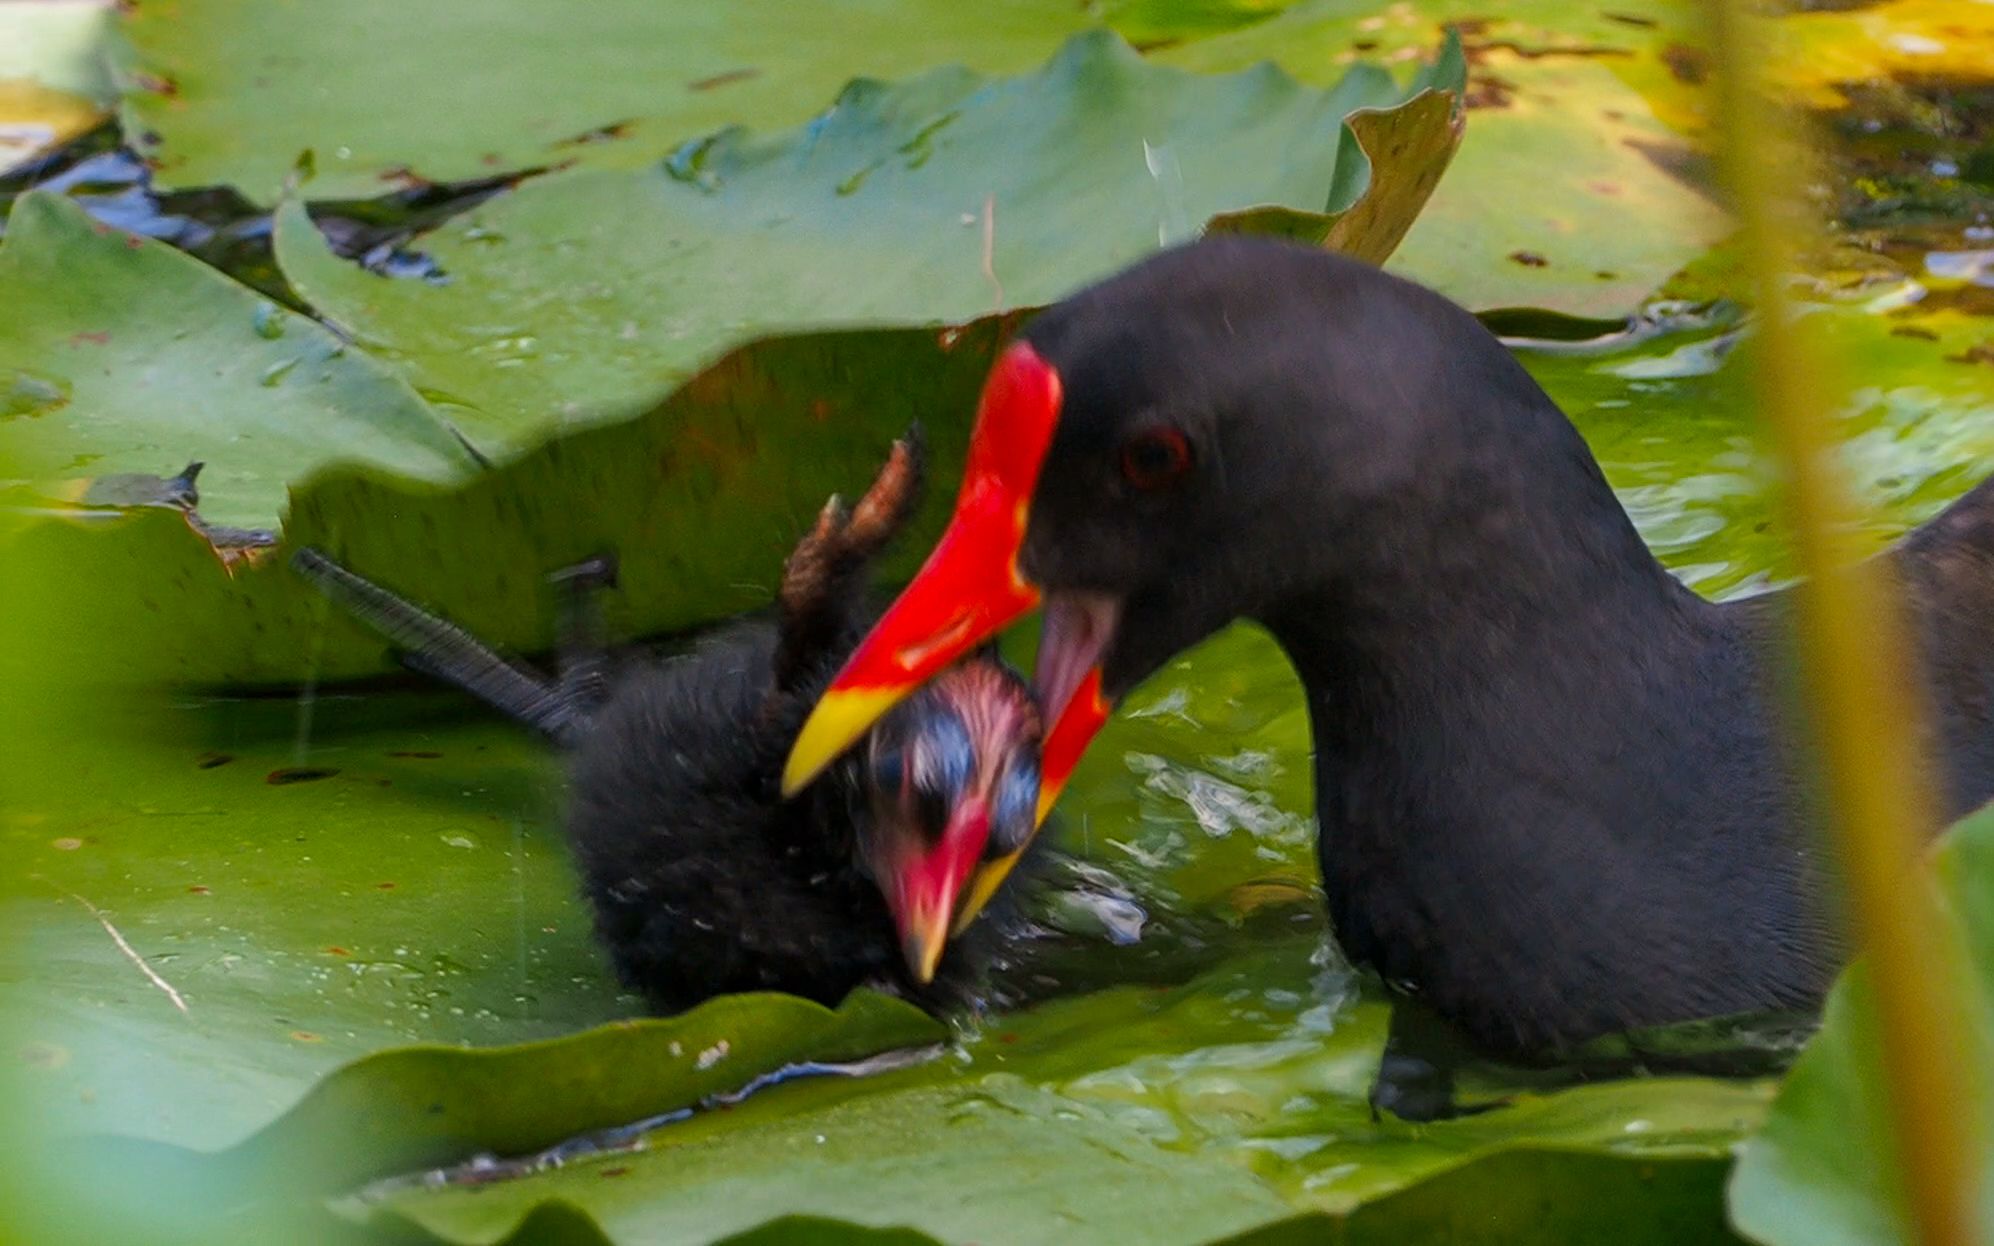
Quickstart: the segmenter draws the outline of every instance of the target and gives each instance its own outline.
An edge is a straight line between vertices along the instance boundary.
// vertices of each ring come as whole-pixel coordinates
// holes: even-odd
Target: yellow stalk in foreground
[[[1960,954],[1941,922],[1923,848],[1936,829],[1936,807],[1918,766],[1920,713],[1907,661],[1910,655],[1885,566],[1864,559],[1850,522],[1856,510],[1838,465],[1830,419],[1843,393],[1803,324],[1795,320],[1786,290],[1810,227],[1791,193],[1809,180],[1806,152],[1788,133],[1783,112],[1763,91],[1764,49],[1748,0],[1718,0],[1712,6],[1723,164],[1740,222],[1757,321],[1758,395],[1784,477],[1784,506],[1798,569],[1809,580],[1797,595],[1798,651],[1808,712],[1819,744],[1855,934],[1866,956],[1887,1083],[1882,1089],[1909,1226],[1925,1246],[1972,1246],[1975,1141],[1956,1102],[1967,1053],[1961,1002],[1948,996],[1963,983]]]

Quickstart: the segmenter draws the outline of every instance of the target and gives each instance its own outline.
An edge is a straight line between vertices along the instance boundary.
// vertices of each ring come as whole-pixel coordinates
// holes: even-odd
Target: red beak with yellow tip
[[[935,845],[924,844],[918,834],[902,831],[886,833],[873,847],[875,872],[880,879],[910,974],[922,985],[932,981],[944,951],[963,890],[983,856],[990,829],[989,805],[983,798],[972,798],[957,806]]]
[[[949,526],[923,566],[853,653],[803,725],[782,773],[784,796],[798,792],[869,731],[898,701],[1041,602],[1040,589],[1025,578],[1019,564],[1034,491],[1061,412],[1062,390],[1059,374],[1026,342],[1006,349],[985,385],[969,447],[963,482]],[[1112,709],[1101,695],[1099,670],[1089,669],[1062,705],[1043,706],[1053,717],[1042,760],[1038,819],[1041,824],[1087,745]],[[982,909],[1021,854],[982,863],[955,907],[954,924],[958,931]]]
[[[933,676],[1038,603],[1040,593],[1024,579],[1018,565],[1032,494],[1057,418],[1062,394],[1058,374],[1027,345],[1018,343],[1003,353],[984,389],[953,518],[926,563],[856,649],[806,721],[787,760],[781,785],[784,796],[793,796],[853,745],[893,706]]]

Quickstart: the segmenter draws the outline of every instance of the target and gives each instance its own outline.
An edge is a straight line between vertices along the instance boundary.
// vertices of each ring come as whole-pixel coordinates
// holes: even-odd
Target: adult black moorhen
[[[614,575],[603,559],[559,574],[569,593],[558,681],[506,661],[483,642],[307,548],[293,564],[324,591],[401,647],[406,664],[463,688],[562,744],[570,755],[567,828],[599,935],[623,981],[661,1011],[677,1011],[723,991],[780,990],[833,1004],[856,985],[884,986],[935,1009],[961,1004],[977,980],[995,940],[947,944],[958,896],[978,861],[1021,851],[1035,828],[1040,717],[1027,685],[986,646],[968,655],[877,723],[860,751],[787,802],[779,796],[779,767],[804,717],[875,613],[863,603],[868,566],[916,508],[922,468],[912,440],[900,442],[868,494],[849,512],[834,498],[786,563],[774,621],[737,624],[680,658],[611,660],[598,640],[591,595]]]
[[[1322,875],[1335,932],[1345,951],[1432,1008],[1488,1054],[1537,1058],[1599,1035],[1690,1018],[1815,1007],[1842,955],[1805,758],[1787,718],[1784,591],[1715,605],[1676,582],[1647,550],[1572,423],[1477,319],[1436,294],[1350,259],[1272,241],[1216,237],[1160,254],[1043,312],[1002,357],[985,389],[954,519],[927,564],[856,651],[805,725],[784,773],[792,789],[832,760],[898,697],[1045,597],[1036,687],[1050,717],[1040,807],[1045,808],[1114,702],[1172,655],[1242,616],[1267,626],[1301,674],[1313,725]],[[1994,796],[1994,482],[1984,482],[1888,554],[1919,644],[1934,731],[1928,759],[1947,814],[1958,816]]]

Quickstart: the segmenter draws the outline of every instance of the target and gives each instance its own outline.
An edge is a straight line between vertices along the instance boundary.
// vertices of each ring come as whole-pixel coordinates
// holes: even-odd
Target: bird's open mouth
[[[1034,675],[1034,685],[1047,721],[1059,721],[1090,672],[1099,666],[1114,636],[1120,615],[1120,601],[1104,594],[1081,592],[1057,592],[1045,597],[1040,644]]]

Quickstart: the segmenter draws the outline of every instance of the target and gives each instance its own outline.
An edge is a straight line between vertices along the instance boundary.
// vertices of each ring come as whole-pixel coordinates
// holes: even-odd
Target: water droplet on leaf
[[[268,340],[275,340],[283,336],[285,329],[282,310],[274,304],[267,302],[259,302],[252,313],[252,326],[257,335]]]
[[[4,394],[0,394],[0,418],[29,417],[41,416],[60,408],[70,400],[71,390],[68,381],[39,375],[23,370],[15,372]]]

